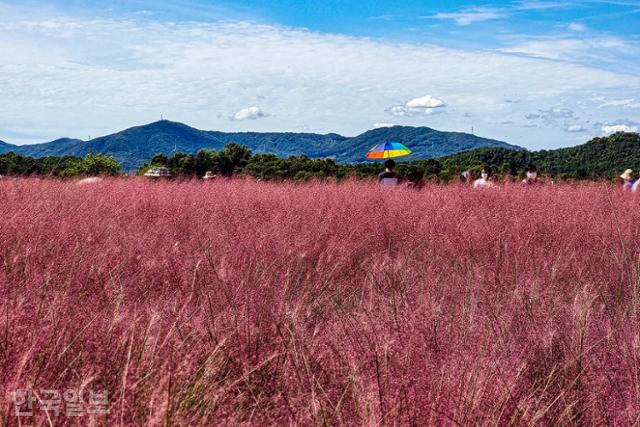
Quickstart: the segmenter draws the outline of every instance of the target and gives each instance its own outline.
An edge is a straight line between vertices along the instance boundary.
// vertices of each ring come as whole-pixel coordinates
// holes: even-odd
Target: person
[[[529,164],[525,169],[525,179],[523,179],[522,184],[525,185],[533,185],[538,183],[538,171],[535,165]]]
[[[481,177],[473,182],[473,188],[488,188],[495,187],[495,185],[490,179],[491,171],[488,166],[483,166],[481,170]]]
[[[206,171],[206,172],[202,179],[205,180],[210,180],[215,178],[216,176],[211,172],[213,171]]]
[[[424,186],[423,171],[419,170],[412,170],[407,175],[407,180],[406,187],[412,189],[417,190],[421,190]]]
[[[462,184],[471,182],[471,176],[472,178],[471,172],[470,170],[466,170],[461,172],[459,177]]]
[[[635,180],[634,173],[632,169],[626,169],[620,176],[620,177],[623,181],[623,182],[622,186],[623,190],[627,190],[636,191],[637,189],[637,183],[640,182]]]
[[[378,183],[382,185],[387,185],[394,186],[398,185],[398,177],[395,171],[394,172],[395,167],[395,163],[392,159],[388,159],[384,164],[385,170],[378,175]]]

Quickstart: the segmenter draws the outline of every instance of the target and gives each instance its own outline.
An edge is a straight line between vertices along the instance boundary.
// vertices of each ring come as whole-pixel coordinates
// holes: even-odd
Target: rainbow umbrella
[[[385,143],[379,144],[375,146],[369,150],[365,157],[371,159],[385,159],[404,156],[411,154],[411,150],[401,143],[391,141]]]

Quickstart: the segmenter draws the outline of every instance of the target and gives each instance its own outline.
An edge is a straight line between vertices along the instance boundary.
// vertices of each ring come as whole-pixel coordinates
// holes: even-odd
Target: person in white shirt
[[[484,166],[481,171],[481,177],[475,180],[473,184],[473,188],[488,188],[495,187],[495,184],[491,180],[491,171],[488,166]]]

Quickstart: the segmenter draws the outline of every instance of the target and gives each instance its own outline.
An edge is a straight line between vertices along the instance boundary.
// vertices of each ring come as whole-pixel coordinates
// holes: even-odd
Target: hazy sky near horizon
[[[398,125],[427,126],[441,130],[470,132],[534,149],[570,146],[617,130],[640,131],[640,0],[540,0],[477,2],[460,1],[318,0],[223,1],[207,0],[130,1],[30,0],[0,0],[0,140],[16,144],[43,142],[62,137],[88,139],[166,117],[202,129],[228,131],[280,131],[357,134],[378,126]]]

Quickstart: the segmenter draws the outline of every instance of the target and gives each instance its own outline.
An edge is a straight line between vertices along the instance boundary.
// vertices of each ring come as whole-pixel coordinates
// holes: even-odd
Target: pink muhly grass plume
[[[0,182],[0,326],[0,388],[6,391],[1,413],[3,425],[17,425],[10,393],[16,389],[88,389],[108,391],[110,413],[92,422],[125,425],[158,424],[201,425],[230,424],[277,425],[394,424],[449,425],[542,424],[633,425],[640,415],[639,262],[640,215],[637,198],[604,184],[560,185],[529,188],[514,186],[480,192],[458,185],[429,185],[421,191],[389,191],[367,183],[268,184],[244,180],[153,182],[137,179],[106,179],[95,187],[53,180],[21,179]],[[21,424],[48,424],[47,413],[38,410]]]

